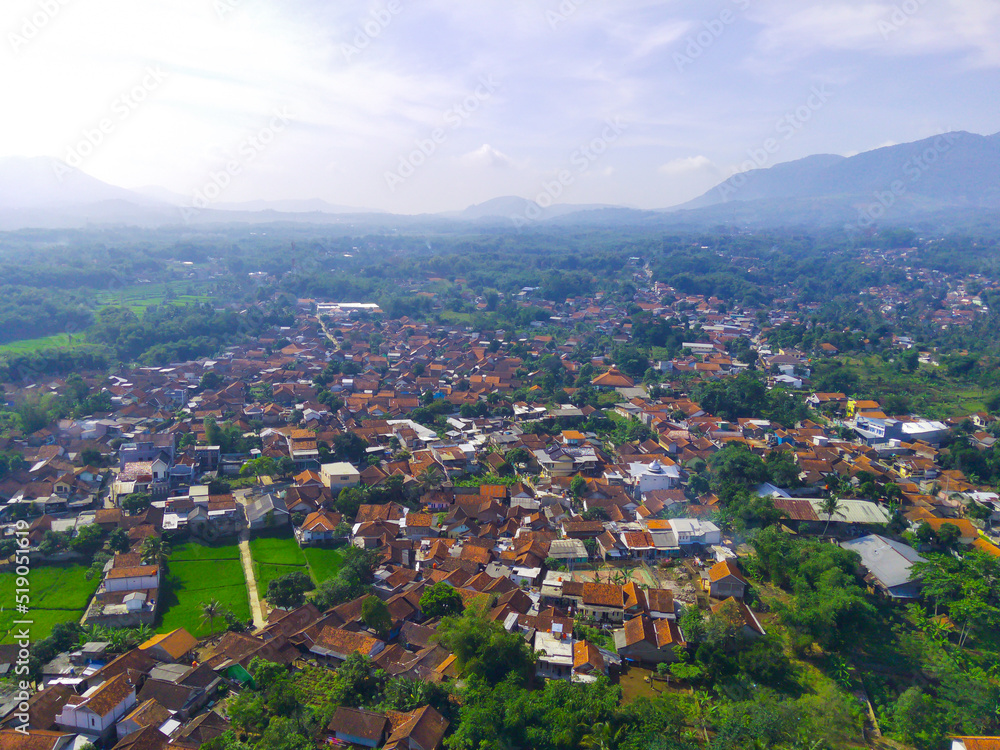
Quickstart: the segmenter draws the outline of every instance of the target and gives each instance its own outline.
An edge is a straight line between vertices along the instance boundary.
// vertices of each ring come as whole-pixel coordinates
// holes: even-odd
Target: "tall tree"
[[[152,535],[145,538],[140,546],[139,552],[141,557],[142,562],[153,565],[165,565],[166,561],[170,554],[171,550],[169,543],[161,537]]]
[[[201,620],[203,625],[207,620],[210,634],[214,629],[214,619],[222,614],[222,605],[214,598],[202,604],[202,609]]]
[[[821,512],[827,515],[826,523],[824,527],[823,536],[827,534],[828,528],[832,520],[834,515],[838,514],[842,506],[840,498],[834,493],[822,500],[820,507]]]

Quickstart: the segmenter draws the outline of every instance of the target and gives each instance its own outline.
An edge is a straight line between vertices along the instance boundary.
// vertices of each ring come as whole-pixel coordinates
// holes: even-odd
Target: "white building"
[[[697,544],[705,546],[715,545],[721,543],[721,530],[712,522],[691,518],[675,518],[668,521],[676,537],[677,542],[682,548],[686,545]]]
[[[574,640],[571,635],[560,632],[551,633],[542,631],[536,631],[534,639],[534,648],[538,655],[536,666],[536,677],[548,679],[558,679],[568,681],[572,681],[574,660],[573,647]],[[553,629],[561,629],[562,625],[555,622]]]
[[[99,685],[88,690],[82,695],[72,695],[55,719],[56,725],[63,730],[97,738],[106,739],[111,733],[116,723],[126,715],[136,704],[136,690],[125,673],[121,673]]]
[[[114,567],[109,570],[105,579],[105,590],[109,592],[124,591],[141,591],[159,588],[159,567],[155,565],[147,565],[134,567]]]
[[[651,491],[675,489],[679,484],[680,474],[678,467],[674,464],[666,466],[658,460],[654,460],[651,464],[639,463],[629,463],[629,472],[632,484],[636,487],[637,497]]]

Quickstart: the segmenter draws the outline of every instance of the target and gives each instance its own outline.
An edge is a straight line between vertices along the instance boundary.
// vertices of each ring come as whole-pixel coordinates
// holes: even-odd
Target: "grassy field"
[[[86,343],[84,336],[80,334],[75,335],[71,344],[67,334],[62,333],[33,339],[26,339],[0,345],[0,354],[18,355],[27,354],[44,349],[65,348],[70,347],[75,348]]]
[[[300,547],[293,537],[266,536],[254,538],[250,542],[251,553],[254,563],[254,572],[261,597],[266,595],[270,581],[293,572],[300,571],[308,572],[307,561]]]
[[[283,565],[304,566],[308,563],[301,549],[293,537],[274,537],[265,536],[252,539],[250,545],[252,556],[255,561]]]
[[[178,561],[234,560],[241,559],[238,544],[234,543],[227,544],[207,545],[190,541],[173,547],[169,559],[171,563]]]
[[[866,357],[847,357],[843,360],[847,368],[856,373],[859,378],[858,393],[881,401],[890,395],[905,398],[911,411],[928,418],[937,419],[967,415],[985,409],[985,400],[990,394],[974,384],[949,375],[945,367],[936,367],[929,365],[920,365],[915,372],[908,373],[874,355]]]
[[[336,575],[343,563],[344,555],[343,550],[324,548],[311,547],[304,550],[313,580],[318,584]]]
[[[88,566],[84,565],[34,566],[28,577],[30,581],[30,610],[25,619],[14,610],[15,601],[16,573],[0,573],[0,643],[11,643],[14,630],[21,628],[13,624],[14,620],[29,619],[33,621],[30,631],[34,641],[48,636],[53,626],[58,623],[79,620],[99,583],[99,579],[86,580],[85,576]]]
[[[190,303],[210,302],[212,298],[206,291],[206,282],[185,282],[145,284],[110,291],[100,292],[97,296],[98,303],[104,305],[126,306],[135,312],[140,313],[149,307],[166,303],[184,305]],[[182,293],[192,289],[193,294]]]
[[[473,315],[470,313],[464,313],[448,310],[442,310],[436,312],[442,321],[451,324],[470,324],[473,320]]]
[[[202,603],[215,599],[242,620],[250,620],[250,607],[245,578],[239,556],[238,546],[234,544],[211,546],[190,542],[175,546],[170,557],[165,585],[161,591],[160,620],[158,628],[162,633],[182,626],[198,638],[209,634],[208,624],[202,622]],[[225,622],[219,617],[213,625],[216,632],[225,629]]]
[[[309,573],[316,584],[321,583],[336,574],[343,562],[343,552],[337,549],[317,548],[307,548],[303,551],[292,537],[266,536],[253,539],[250,543],[258,589],[263,597],[266,593],[268,584],[271,580],[296,571],[304,571]]]

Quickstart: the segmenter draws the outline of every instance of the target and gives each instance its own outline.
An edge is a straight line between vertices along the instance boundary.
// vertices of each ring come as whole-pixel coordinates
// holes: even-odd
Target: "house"
[[[740,626],[739,631],[744,638],[753,639],[766,635],[764,628],[754,613],[743,603],[732,597],[711,607],[712,614],[731,612],[737,620],[736,625]]]
[[[560,581],[561,588],[560,599],[576,604],[582,617],[591,618],[596,622],[617,624],[623,621],[627,614],[634,614],[642,610],[645,600],[642,590],[634,582],[621,586],[608,583]],[[543,596],[546,592],[548,577],[543,587]]]
[[[653,619],[643,613],[626,621],[623,627],[614,631],[615,648],[620,657],[632,661],[649,664],[669,663],[678,659],[673,646],[685,646],[680,630],[675,621],[666,619]]]
[[[1000,737],[970,736],[955,736],[950,738],[952,743],[950,750],[996,750],[1000,749]]]
[[[658,459],[648,464],[644,463],[629,463],[629,470],[630,481],[635,489],[635,495],[638,499],[647,493],[659,490],[670,490],[675,488],[679,485],[680,475],[678,467],[667,459],[665,457],[662,461]]]
[[[725,599],[732,597],[743,600],[748,583],[733,561],[726,559],[715,564],[708,570],[702,573],[703,588],[707,591],[712,598]]]
[[[668,589],[657,589],[649,588],[644,591],[646,602],[646,611],[649,616],[655,619],[676,619],[676,607],[673,596],[673,592]]]
[[[589,558],[589,554],[583,541],[579,539],[557,539],[551,541],[548,554],[548,557],[555,559],[560,563],[564,563],[571,566],[577,564],[583,564],[587,562]]]
[[[617,369],[613,367],[607,371],[599,375],[592,379],[591,383],[594,388],[600,390],[613,390],[617,388],[632,388],[635,384],[634,380],[630,377],[622,373]]]
[[[137,696],[138,705],[116,725],[116,731],[118,739],[123,738],[148,726],[160,727],[172,717],[172,712],[152,698],[144,700],[139,696]]]
[[[364,656],[373,657],[382,652],[386,645],[383,641],[360,632],[353,632],[326,625],[319,632],[309,646],[309,651],[322,659],[339,662],[345,661],[351,653],[359,653]]]
[[[404,537],[410,539],[420,539],[432,536],[437,536],[438,528],[434,515],[429,513],[411,512],[406,514],[402,520],[401,527],[401,531]]]
[[[896,601],[908,601],[918,599],[922,580],[910,571],[914,563],[926,561],[911,546],[874,534],[841,543],[843,548],[856,552],[861,556],[861,564],[867,571],[865,578],[870,587],[890,599]]]
[[[112,567],[105,577],[104,589],[109,592],[146,590],[159,588],[159,567],[155,565],[140,565],[128,567]]]
[[[187,654],[197,646],[197,641],[189,632],[182,628],[178,628],[168,633],[156,635],[138,647],[140,651],[161,662],[176,663],[181,662]]]
[[[174,718],[180,721],[186,720],[199,711],[209,700],[220,680],[208,667],[193,667],[185,665],[161,665],[151,670],[149,678],[145,680],[137,698],[140,703],[153,700],[170,711]]]
[[[673,518],[667,522],[674,533],[676,540],[682,551],[690,551],[692,545],[709,546],[721,543],[721,530],[714,523],[693,518]]]
[[[536,630],[534,636],[534,649],[537,654],[535,669],[536,676],[543,679],[572,680],[574,658],[572,637],[563,633],[561,624],[554,624],[553,628],[558,628],[558,632],[547,632],[540,630]]]
[[[573,456],[566,450],[558,446],[553,446],[547,449],[538,449],[533,452],[536,461],[546,476],[551,477],[568,477],[573,475],[575,471],[575,464]]]
[[[220,736],[231,728],[230,723],[213,711],[208,711],[197,716],[177,731],[173,733],[170,745],[171,750],[198,750],[206,743]]]
[[[23,732],[17,729],[1,729],[0,734],[0,747],[4,750],[72,750],[75,745],[76,735],[57,732],[32,729]]]
[[[393,730],[383,750],[437,750],[442,747],[442,742],[449,723],[440,713],[430,706],[426,706],[410,712],[399,714],[389,714],[393,724]]]
[[[320,476],[324,485],[336,494],[343,489],[357,486],[361,480],[361,476],[358,470],[351,464],[347,462],[326,463],[320,467]]]
[[[88,690],[84,694],[71,696],[55,719],[56,725],[63,730],[97,738],[103,741],[109,738],[113,732],[116,724],[136,705],[136,690],[128,675],[123,672]]]
[[[628,556],[634,559],[645,560],[653,560],[657,555],[657,549],[652,536],[648,531],[627,531],[620,534],[621,544]]]
[[[126,736],[117,743],[112,750],[166,750],[170,744],[170,738],[155,726],[149,726]]]
[[[328,734],[341,743],[373,748],[380,746],[391,728],[391,723],[385,715],[359,709],[349,708],[341,706],[337,708],[326,728]]]
[[[284,526],[288,525],[290,517],[284,499],[269,493],[251,501],[244,506],[248,528],[255,530]]]
[[[296,538],[301,546],[307,546],[332,542],[337,538],[336,530],[343,520],[342,514],[324,510],[320,510],[309,514],[295,531]]]
[[[609,676],[610,667],[621,667],[621,658],[616,653],[597,647],[584,640],[574,641],[573,648],[573,682],[593,682],[600,676]]]
[[[962,518],[938,518],[934,517],[925,519],[921,522],[927,522],[935,532],[940,532],[941,528],[946,524],[952,524],[958,528],[960,535],[957,541],[964,545],[970,545],[976,540],[980,538],[977,529],[968,519]]]

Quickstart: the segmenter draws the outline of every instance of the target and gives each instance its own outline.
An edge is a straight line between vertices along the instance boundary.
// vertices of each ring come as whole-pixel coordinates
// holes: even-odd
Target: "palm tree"
[[[168,542],[160,537],[154,536],[148,536],[142,543],[139,550],[142,562],[149,564],[164,565],[170,553],[170,546]]]
[[[832,520],[833,515],[838,514],[841,508],[841,503],[840,498],[835,492],[828,497],[822,500],[820,504],[820,510],[828,516],[826,522],[824,529],[823,536],[826,535],[829,525]]]
[[[443,482],[443,476],[439,468],[435,464],[431,464],[419,473],[417,480],[423,494],[435,489]]]
[[[611,577],[610,582],[617,585],[623,586],[630,582],[635,574],[635,570],[632,568],[619,568],[614,570]]]
[[[621,738],[621,729],[614,731],[609,722],[601,722],[596,724],[592,727],[591,732],[583,737],[581,743],[581,747],[590,750],[611,750],[616,747]]]
[[[222,614],[222,605],[215,599],[202,603],[202,612],[201,619],[202,623],[208,622],[210,634],[214,629],[214,619]]]

